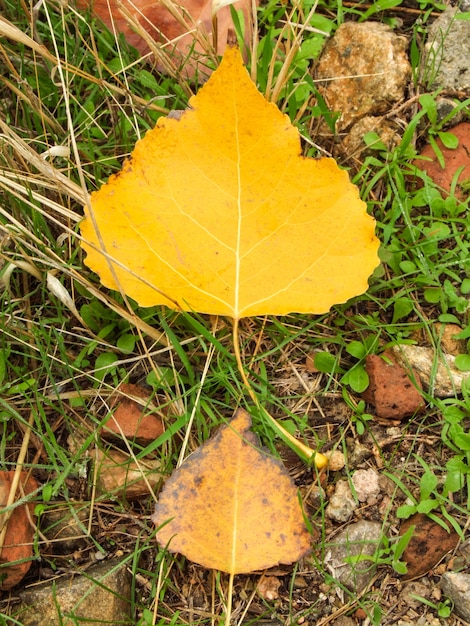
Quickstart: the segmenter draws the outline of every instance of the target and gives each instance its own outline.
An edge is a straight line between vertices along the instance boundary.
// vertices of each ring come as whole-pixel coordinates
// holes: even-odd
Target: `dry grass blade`
[[[56,59],[45,46],[41,45],[13,24],[1,16],[0,17],[0,35],[26,46],[38,54],[45,59],[55,64]]]
[[[77,184],[71,177],[77,167],[69,158],[68,175],[52,163],[53,155],[59,152],[59,148],[46,146],[43,153],[36,152],[33,142],[26,142],[11,125],[0,119],[0,142],[3,146],[2,157],[0,164],[0,191],[30,207],[33,214],[39,213],[59,230],[62,238],[66,237],[70,240],[76,237],[75,226],[82,218],[77,209],[87,202],[87,192],[83,179],[81,184]],[[153,340],[168,346],[164,333],[147,324],[130,310],[116,303],[113,298],[99,290],[86,276],[65,264],[63,257],[55,253],[48,241],[37,237],[22,217],[17,218],[8,206],[1,206],[0,213],[5,218],[0,227],[6,237],[1,253],[4,262],[11,263],[17,267],[28,267],[40,281],[43,271],[36,266],[38,262],[45,267],[44,281],[49,270],[58,271],[81,284],[96,297]],[[4,19],[0,17],[0,34],[28,47],[48,62],[57,66],[57,59],[44,47]],[[98,82],[97,78],[61,61],[64,68],[76,77],[84,77],[92,83]],[[23,250],[35,262],[26,261],[26,266],[13,249],[9,249],[8,242],[15,242],[15,251]],[[122,94],[125,90],[114,85],[105,84],[115,94]],[[33,107],[39,103],[28,96],[27,104]],[[3,81],[7,86],[12,82],[3,76]],[[56,130],[64,131],[60,125],[55,121]],[[72,125],[70,129],[72,138],[74,130]],[[62,147],[60,154],[64,154]]]
[[[43,156],[39,154],[33,149],[11,128],[0,119],[0,126],[2,133],[0,137],[5,143],[10,146],[17,159],[30,165],[41,174],[43,178],[39,180],[36,175],[30,182],[37,184],[41,182],[46,190],[54,188],[57,192],[75,200],[82,205],[86,202],[86,190],[75,183],[47,161],[49,154],[47,150]],[[63,214],[64,217],[71,220],[76,223],[81,219],[78,214],[68,210],[62,205],[54,203],[50,207]],[[16,185],[16,192],[22,191],[25,196],[28,192],[23,185]],[[14,177],[13,172],[6,172],[6,176],[11,179]],[[13,188],[15,182],[13,179],[11,182]],[[28,182],[26,181],[23,176],[23,182]]]

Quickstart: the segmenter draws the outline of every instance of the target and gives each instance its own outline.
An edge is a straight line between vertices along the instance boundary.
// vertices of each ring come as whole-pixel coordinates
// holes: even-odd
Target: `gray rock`
[[[450,354],[441,353],[437,354],[433,348],[422,346],[401,344],[393,347],[394,353],[397,357],[404,367],[410,367],[417,371],[422,382],[435,397],[450,397],[461,393],[463,381],[470,379],[470,372],[464,372],[457,369],[455,365],[455,356]]]
[[[456,20],[455,16],[460,10],[456,7],[448,7],[429,28],[426,51],[424,74],[423,78],[425,82],[430,82],[433,89],[441,88],[466,92],[470,96],[470,20]]]
[[[365,445],[358,441],[352,441],[352,448],[349,452],[348,459],[348,465],[350,469],[355,469],[359,466],[367,459],[372,456],[372,453],[370,447]],[[348,447],[349,450],[349,444]]]
[[[86,571],[86,575],[77,575],[72,577],[62,578],[29,588],[20,593],[21,604],[17,610],[15,616],[23,626],[94,626],[109,624],[124,626],[134,624],[130,614],[131,577],[126,566],[114,561],[108,561],[91,567]]]
[[[362,520],[356,523],[351,524],[335,537],[335,542],[330,551],[330,560],[328,564],[332,574],[339,582],[347,587],[353,592],[358,593],[365,589],[376,572],[376,565],[370,560],[365,560],[354,563],[346,562],[350,558],[362,555],[373,556],[379,546],[382,535],[382,527],[380,523]]]
[[[449,98],[441,97],[437,97],[436,102],[437,122],[440,123],[448,116],[454,111],[452,118],[445,123],[448,125],[454,126],[464,121],[465,121],[466,117],[464,111],[454,112],[457,108],[457,101]],[[452,324],[447,324],[444,326],[455,326]]]
[[[339,480],[336,485],[335,493],[331,496],[328,504],[325,510],[325,514],[328,518],[338,522],[344,522],[349,520],[355,510],[358,506],[358,502],[353,495],[351,489],[347,480]]]
[[[466,574],[453,572],[447,572],[443,574],[440,582],[443,593],[453,602],[455,611],[457,615],[467,622],[470,622],[470,574]]]

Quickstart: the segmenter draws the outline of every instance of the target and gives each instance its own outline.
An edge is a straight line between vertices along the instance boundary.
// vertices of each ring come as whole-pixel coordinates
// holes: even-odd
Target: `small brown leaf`
[[[389,420],[400,420],[420,412],[424,409],[425,405],[423,398],[420,392],[421,386],[420,380],[415,371],[408,371],[394,361],[388,363],[378,355],[372,354],[366,356],[365,365],[370,381],[368,388],[361,394],[364,399],[374,405],[377,417]]]
[[[20,582],[27,573],[30,568],[33,555],[33,546],[34,528],[31,523],[34,518],[34,502],[30,502],[16,506],[7,522],[7,527],[3,545],[0,551],[0,576],[4,577],[0,585],[1,590],[9,590]],[[4,508],[7,502],[15,471],[1,471],[0,476],[0,509]],[[36,480],[26,472],[22,472],[20,480],[22,492],[27,495],[38,488]],[[3,516],[0,516],[0,530],[3,526]],[[20,491],[18,497],[22,497]]]
[[[99,17],[112,32],[121,32],[132,46],[136,47],[143,56],[160,48],[166,53],[167,63],[172,60],[175,68],[181,66],[182,74],[192,77],[197,72],[199,77],[208,75],[210,71],[207,66],[208,50],[212,41],[212,13],[217,8],[217,53],[222,54],[226,46],[230,30],[234,29],[230,8],[226,3],[216,3],[211,0],[181,0],[171,5],[160,0],[77,0],[77,6],[84,11],[92,10],[94,16]],[[250,44],[252,28],[252,0],[239,0],[232,3],[234,8],[244,13],[245,41]],[[157,66],[161,71],[169,68],[157,57]]]
[[[449,148],[444,145],[439,137],[435,139],[439,152],[445,163],[443,168],[437,155],[437,150],[430,144],[426,145],[422,151],[419,158],[413,162],[413,166],[425,172],[437,185],[448,193],[457,181],[455,192],[456,197],[465,202],[469,194],[468,183],[470,175],[470,123],[462,122],[452,128],[451,132],[458,140],[458,146],[454,148]],[[423,187],[422,180],[416,179],[417,186]]]
[[[257,436],[250,431],[251,416],[240,408],[232,420],[190,456],[180,468],[168,479],[160,496],[153,519],[158,528],[157,537],[160,544],[168,547],[170,551],[182,553],[197,564],[234,574],[246,573],[271,567],[280,563],[289,564],[307,554],[311,548],[311,537],[306,528],[296,488],[282,463],[260,448]]]

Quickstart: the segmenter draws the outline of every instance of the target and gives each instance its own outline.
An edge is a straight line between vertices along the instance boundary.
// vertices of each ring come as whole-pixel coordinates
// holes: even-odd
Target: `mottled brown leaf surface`
[[[306,528],[296,488],[282,463],[260,448],[258,438],[250,430],[251,418],[246,411],[239,409],[235,417],[187,459],[165,484],[156,507],[154,522],[160,528],[157,533],[159,543],[174,552],[182,553],[193,561],[207,567],[235,574],[264,569],[282,563],[293,563],[311,550],[311,537]]]

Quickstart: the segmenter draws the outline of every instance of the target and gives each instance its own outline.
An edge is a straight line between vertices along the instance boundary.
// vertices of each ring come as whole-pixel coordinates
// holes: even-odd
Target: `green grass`
[[[134,574],[133,603],[136,624],[208,624],[212,614],[221,615],[227,580],[158,549],[151,520],[153,499],[130,503],[115,494],[96,494],[91,460],[99,429],[109,412],[109,396],[122,381],[149,385],[159,412],[166,415],[166,433],[146,449],[129,441],[124,447],[136,464],[147,458],[160,460],[164,474],[211,435],[215,427],[231,416],[236,406],[247,402],[233,351],[230,321],[174,312],[158,307],[144,309],[103,288],[84,264],[77,235],[85,196],[117,172],[139,138],[170,110],[185,108],[197,86],[152,71],[135,52],[91,20],[60,3],[44,3],[36,19],[12,0],[3,0],[4,19],[19,29],[1,40],[0,55],[0,303],[0,467],[7,469],[18,467],[26,440],[24,467],[35,475],[42,486],[34,501],[41,521],[57,506],[72,515],[77,501],[90,511],[80,526],[86,547],[74,557],[73,567],[81,569],[96,552],[124,559]],[[434,115],[435,97],[415,73],[415,89],[423,108],[404,108],[401,143],[390,152],[372,135],[369,155],[350,172],[376,221],[382,263],[371,279],[369,292],[321,316],[295,315],[244,320],[240,330],[243,359],[253,373],[253,386],[262,404],[312,448],[349,450],[361,437],[370,447],[379,434],[359,394],[367,383],[363,358],[403,342],[422,342],[439,347],[438,321],[458,323],[469,348],[470,243],[467,204],[446,196],[422,173],[424,187],[416,190],[410,181],[417,142],[447,132]],[[327,0],[315,7],[308,1],[293,7],[272,1],[260,7],[257,55],[249,67],[262,92],[287,113],[302,135],[305,155],[318,156],[334,145],[319,146],[314,130],[321,119],[332,129],[336,113],[328,110],[308,72],[311,59],[317,57],[326,39],[344,20],[375,18],[396,25],[398,2],[348,6]],[[461,396],[438,400],[428,393],[426,414],[401,425],[399,435],[377,453],[384,473],[396,486],[384,528],[418,509],[441,514],[448,523],[462,531],[467,520],[470,497],[469,385],[464,386]],[[331,539],[326,529],[323,500],[311,513],[321,538],[307,567],[287,571],[282,604],[254,599],[253,584],[242,591],[241,612],[256,604],[243,623],[250,624],[275,614],[291,623],[326,618],[336,610],[313,590],[304,606],[296,603],[296,574],[306,576],[314,589],[332,578],[323,561]],[[71,556],[46,553],[44,537],[37,533],[30,582],[38,579],[41,566],[57,572],[72,571]],[[413,41],[412,60],[416,69],[422,51],[421,38],[431,13],[443,9],[438,3],[422,2],[420,19],[407,22],[404,30]],[[345,590],[344,611],[363,608],[374,625],[387,616],[378,593],[370,590],[357,599]],[[256,418],[254,428],[271,449],[288,455],[269,425]],[[311,482],[311,469],[299,462],[292,463],[300,484]],[[397,557],[389,545],[387,558],[380,554],[380,568],[391,568]],[[305,359],[313,353],[320,374],[305,374]],[[13,623],[14,604],[2,603],[0,617]],[[196,598],[196,609],[189,623],[184,598]],[[35,39],[47,47],[42,50],[19,34],[32,34],[34,25]],[[237,598],[248,578],[242,576],[236,587]],[[423,610],[439,611],[423,602]],[[468,114],[469,101],[459,106]]]

